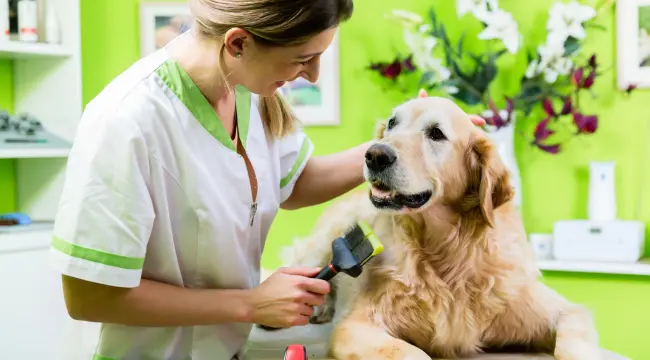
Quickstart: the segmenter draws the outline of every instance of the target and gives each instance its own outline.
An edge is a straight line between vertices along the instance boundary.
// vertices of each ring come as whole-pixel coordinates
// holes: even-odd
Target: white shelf
[[[19,59],[23,59],[39,57],[66,57],[71,56],[71,53],[64,47],[60,45],[43,43],[32,43],[16,41],[0,41],[0,58]]]
[[[67,157],[71,148],[41,147],[34,147],[32,148],[16,149],[12,149],[0,148],[0,158],[11,158],[15,159],[20,158],[60,158]]]
[[[0,158],[56,158],[67,157],[72,145],[63,139],[48,132],[44,131],[38,131],[35,135],[29,136],[20,135],[16,133],[7,131],[0,131]],[[31,138],[44,142],[17,142],[9,143],[5,141],[8,139],[17,139],[22,140]]]
[[[537,265],[540,270],[555,271],[590,273],[612,274],[639,275],[650,276],[650,259],[644,259],[636,263],[620,263],[598,262],[587,262],[565,261],[549,260],[537,261]]]

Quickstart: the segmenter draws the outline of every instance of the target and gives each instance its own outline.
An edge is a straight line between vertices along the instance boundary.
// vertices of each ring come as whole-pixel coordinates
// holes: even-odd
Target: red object
[[[303,345],[296,344],[292,344],[287,347],[285,351],[284,360],[308,360],[307,356],[306,347]]]

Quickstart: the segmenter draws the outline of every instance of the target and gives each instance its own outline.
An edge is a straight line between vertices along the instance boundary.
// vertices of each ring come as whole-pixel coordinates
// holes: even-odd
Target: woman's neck
[[[197,39],[190,31],[177,39],[168,45],[168,51],[171,57],[177,60],[182,67],[206,98],[212,107],[217,108],[220,103],[227,102],[232,96],[232,90],[230,91],[220,75],[219,66],[219,58],[218,44],[205,40]],[[224,68],[223,73],[228,74],[231,70]]]

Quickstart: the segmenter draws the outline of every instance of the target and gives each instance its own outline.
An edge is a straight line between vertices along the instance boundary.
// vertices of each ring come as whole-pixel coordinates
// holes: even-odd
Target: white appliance
[[[555,260],[568,261],[586,261],[632,263],[636,262],[643,257],[645,247],[645,227],[644,222],[629,220],[596,221],[590,220],[567,220],[554,223],[553,236],[553,256]]]
[[[589,179],[588,212],[588,219],[594,221],[612,221],[616,219],[617,206],[616,201],[615,174],[615,162],[598,162],[592,161],[589,165],[590,174]]]

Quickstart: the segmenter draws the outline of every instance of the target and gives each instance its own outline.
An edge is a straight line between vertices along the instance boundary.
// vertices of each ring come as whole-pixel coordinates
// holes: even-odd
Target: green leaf
[[[470,106],[477,105],[481,103],[481,98],[479,97],[470,90],[461,85],[456,85],[459,90],[457,93],[451,94],[454,98],[465,103]]]
[[[431,71],[428,71],[424,73],[420,79],[418,85],[418,87],[420,87],[426,84],[427,85],[431,85],[431,80],[434,78],[435,74],[435,73]]]
[[[564,44],[565,51],[564,54],[565,57],[571,55],[577,51],[578,51],[580,47],[580,43],[578,39],[572,37],[568,37]]]
[[[457,45],[457,54],[460,56],[458,57],[462,56],[463,48],[463,44],[466,33],[467,32],[463,32],[461,35]]]
[[[600,30],[605,31],[608,29],[606,26],[599,24],[595,23],[588,22],[583,24],[583,26],[586,28],[592,28]]]
[[[543,93],[543,88],[539,85],[532,82],[526,86],[521,89],[523,89],[521,95],[516,99],[522,103],[522,105],[524,114],[527,116],[529,115],[535,105],[539,103]]]
[[[528,63],[532,62],[534,58],[532,53],[530,49],[527,49],[526,51],[527,59],[527,63]]]

